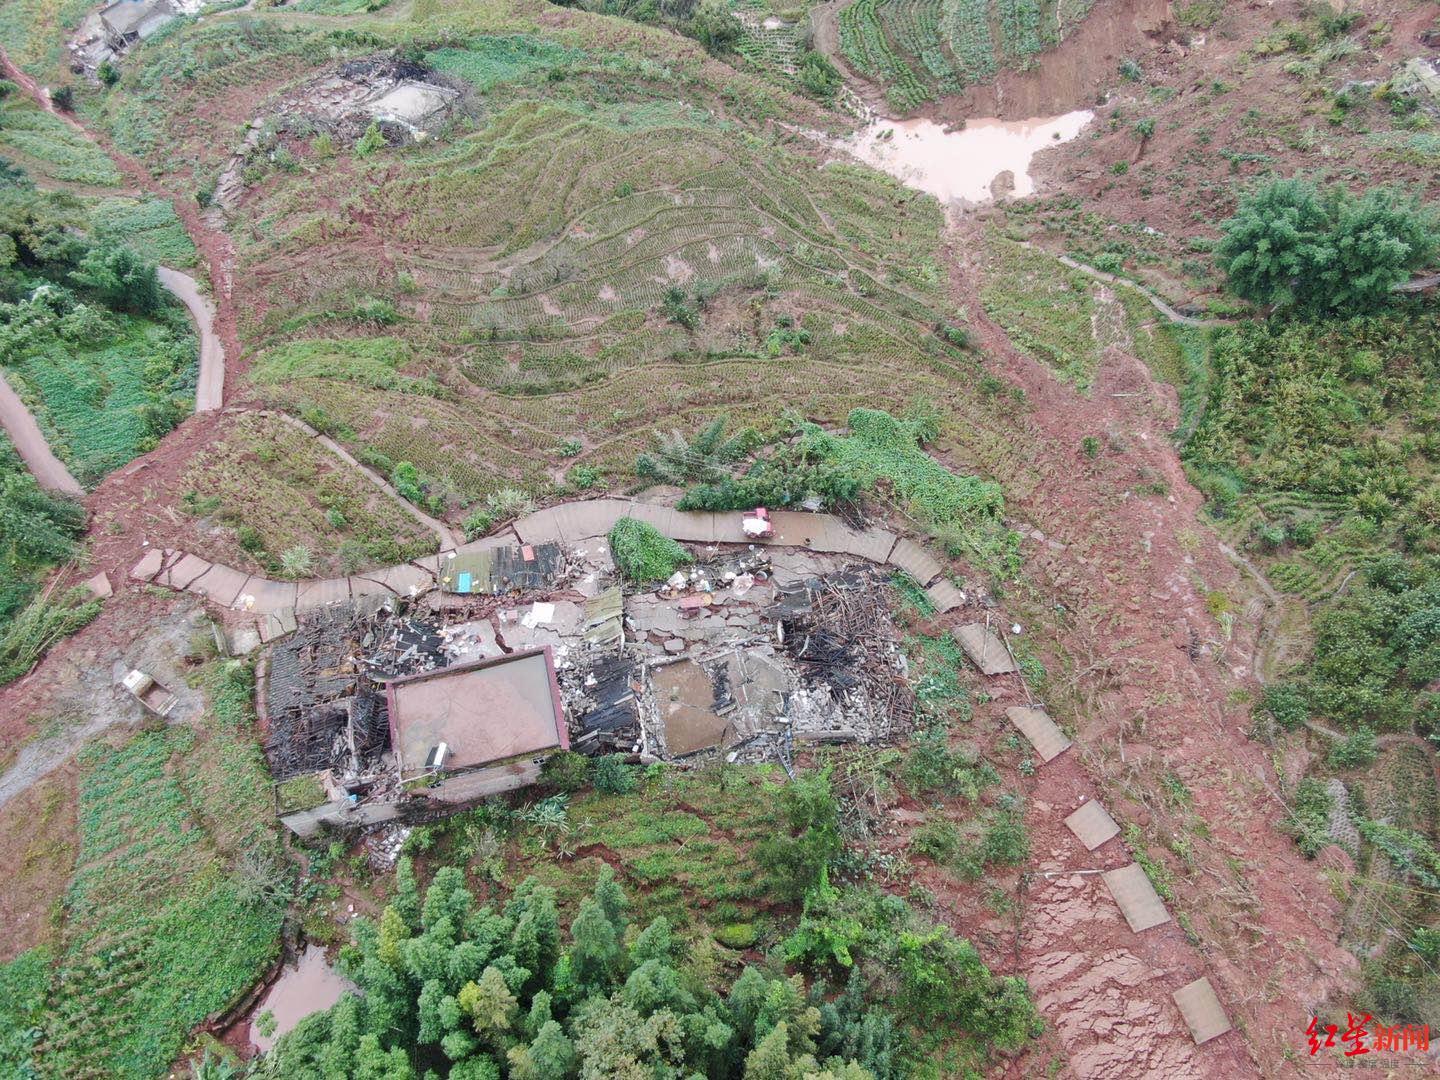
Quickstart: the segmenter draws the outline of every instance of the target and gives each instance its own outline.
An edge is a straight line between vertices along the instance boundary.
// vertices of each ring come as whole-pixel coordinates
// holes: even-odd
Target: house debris
[[[443,591],[460,594],[494,594],[551,589],[567,570],[564,550],[556,543],[495,548],[451,556],[445,560],[441,582]]]
[[[568,747],[569,741],[550,648],[538,649],[388,680],[385,687],[390,739],[401,778],[410,778],[443,769],[464,770],[514,758]]]
[[[546,543],[490,546],[441,558],[438,584],[406,598],[376,596],[306,611],[290,634],[273,644],[265,687],[265,745],[276,781],[315,774],[326,792],[327,803],[283,818],[302,835],[328,824],[415,823],[493,794],[537,781],[543,757],[560,749],[668,761],[780,761],[789,769],[797,743],[884,740],[908,731],[916,709],[898,633],[889,616],[886,573],[839,556],[742,546],[708,549],[709,557],[656,587],[626,594],[606,556]]]
[[[241,144],[219,176],[213,198],[222,209],[232,209],[245,189],[247,166],[274,160],[288,137],[294,144],[307,143],[319,132],[341,145],[353,145],[374,125],[390,146],[422,142],[439,134],[454,117],[465,112],[471,95],[468,85],[396,56],[378,55],[346,62],[284,96],[267,114],[252,121]]]
[[[358,139],[372,122],[378,125],[389,143],[419,142],[437,133],[453,114],[464,93],[465,87],[419,64],[392,56],[374,56],[346,62],[294,92],[282,103],[278,115],[282,121],[305,119],[309,124],[347,141]]]
[[[160,29],[182,15],[196,14],[201,6],[199,0],[117,0],[84,18],[69,45],[73,57],[72,66],[76,73],[87,73],[94,79],[101,63],[116,61],[137,44],[151,37]]]

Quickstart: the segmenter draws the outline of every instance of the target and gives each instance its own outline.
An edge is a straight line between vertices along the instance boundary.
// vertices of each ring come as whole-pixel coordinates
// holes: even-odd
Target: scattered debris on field
[[[563,747],[591,755],[617,753],[642,761],[792,761],[796,744],[888,740],[910,729],[916,707],[898,632],[890,618],[888,574],[847,558],[797,550],[715,545],[701,552],[703,559],[654,587],[621,586],[606,552],[579,545],[498,546],[441,558],[433,586],[327,605],[299,614],[294,631],[273,644],[264,687],[266,751],[277,783],[314,776],[327,801],[321,806],[284,815],[288,825],[305,835],[323,823],[359,825],[418,821],[450,812],[487,795],[534,782],[545,757]]]

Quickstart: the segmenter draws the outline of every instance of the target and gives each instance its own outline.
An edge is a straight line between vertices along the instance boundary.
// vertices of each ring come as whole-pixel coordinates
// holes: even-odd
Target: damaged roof
[[[558,543],[501,547],[462,553],[442,562],[442,586],[445,592],[465,594],[492,594],[549,588],[563,575],[565,568],[564,552]]]
[[[392,747],[399,757],[401,776],[419,774],[432,749],[443,742],[449,750],[443,766],[449,770],[469,768],[541,751],[568,748],[569,742],[550,647],[542,648],[387,681],[386,685]]]

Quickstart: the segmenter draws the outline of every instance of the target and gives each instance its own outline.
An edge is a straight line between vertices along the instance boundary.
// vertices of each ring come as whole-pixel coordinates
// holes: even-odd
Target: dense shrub
[[[1224,223],[1217,258],[1237,296],[1258,304],[1292,307],[1315,316],[1333,312],[1355,313],[1373,310],[1387,302],[1393,286],[1407,279],[1413,270],[1426,266],[1440,245],[1435,214],[1414,197],[1389,189],[1374,189],[1358,199],[1340,185],[1323,190],[1297,178],[1273,180],[1242,201],[1235,215]]]
[[[781,807],[788,825],[788,832],[762,841],[759,850],[760,862],[770,868],[772,890],[784,898],[799,900],[817,883],[843,847],[839,829],[839,809],[832,787],[829,769],[804,775],[784,788],[781,793]]]
[[[1416,693],[1440,675],[1440,567],[1434,557],[1413,561],[1403,573],[1393,573],[1393,563],[1378,564],[1367,573],[1365,583],[1351,591],[1315,619],[1315,659],[1309,671],[1309,697],[1315,711],[1345,722],[1395,728],[1415,721],[1425,698]]]
[[[356,920],[353,944],[342,951],[342,967],[358,988],[329,1010],[306,1018],[258,1063],[260,1077],[308,1080],[325,1076],[383,1076],[391,1080],[414,1080],[421,1076],[496,1080],[503,1075],[530,1080],[560,1080],[574,1076],[703,1076],[711,1078],[827,1076],[837,1080],[873,1080],[878,1076],[854,1057],[840,1057],[872,1007],[856,994],[824,1011],[797,976],[789,979],[746,968],[721,995],[700,975],[675,964],[676,946],[665,919],[657,919],[628,942],[628,900],[613,879],[603,875],[592,895],[582,901],[567,933],[560,924],[553,890],[527,879],[502,908],[477,907],[459,869],[442,868],[422,897],[406,858],[397,872],[397,893],[378,921]],[[886,1014],[880,1013],[869,1029],[885,1029]]]
[[[1313,778],[1305,778],[1298,784],[1284,827],[1295,839],[1303,854],[1308,858],[1313,858],[1320,850],[1331,842],[1328,831],[1328,824],[1333,801],[1323,782]]]
[[[1333,744],[1327,756],[1327,760],[1332,767],[1342,770],[1360,768],[1373,764],[1379,753],[1376,735],[1373,730],[1367,727],[1362,727],[1341,742]]]
[[[786,944],[786,953],[821,971],[839,968],[854,970],[921,1027],[954,1027],[998,1049],[1014,1050],[1038,1034],[1042,1026],[1022,978],[993,976],[972,946],[945,927],[928,922],[901,899],[872,889],[831,889],[823,883],[810,894],[802,923]]]
[[[591,770],[591,779],[596,790],[603,793],[621,795],[631,793],[635,788],[637,783],[636,770],[625,762],[624,756],[617,754],[598,756],[593,762]]]
[[[628,580],[636,582],[650,582],[663,580],[671,576],[679,566],[693,562],[693,557],[680,544],[660,533],[653,525],[626,516],[615,523],[608,535],[611,553],[617,567]]]

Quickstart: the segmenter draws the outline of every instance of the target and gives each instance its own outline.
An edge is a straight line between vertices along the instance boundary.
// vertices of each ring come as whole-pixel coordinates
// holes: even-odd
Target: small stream
[[[1075,138],[1094,117],[1090,110],[1080,110],[1053,117],[1014,121],[983,118],[969,120],[963,129],[949,130],[929,119],[895,120],[876,118],[840,145],[865,162],[946,203],[977,204],[992,200],[994,182],[1007,171],[1013,178],[1013,196],[1022,198],[1035,192],[1029,169],[1034,155],[1042,149]]]

